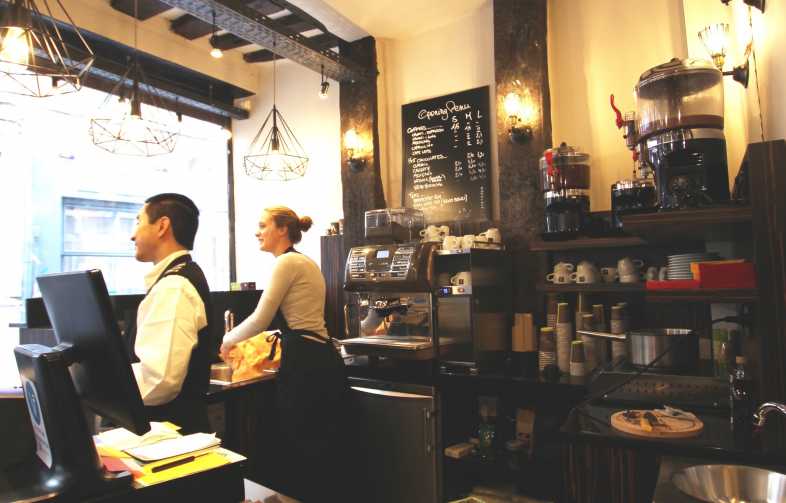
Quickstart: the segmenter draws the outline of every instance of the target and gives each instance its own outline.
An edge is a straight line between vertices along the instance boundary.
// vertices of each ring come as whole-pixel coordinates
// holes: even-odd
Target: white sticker
[[[33,381],[22,377],[21,379],[36,442],[36,454],[48,468],[52,468],[52,455],[40,404],[36,387]]]

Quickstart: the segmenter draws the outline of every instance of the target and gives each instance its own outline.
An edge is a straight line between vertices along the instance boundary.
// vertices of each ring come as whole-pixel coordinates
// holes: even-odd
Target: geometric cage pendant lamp
[[[94,61],[94,54],[60,0],[55,1],[67,22],[56,22],[48,0],[37,0],[45,8],[42,14],[34,0],[11,0],[0,17],[0,91],[34,97],[45,97],[79,91]],[[72,34],[67,42],[64,36],[68,32]]]
[[[179,115],[163,108],[163,100],[156,88],[149,84],[139,60],[137,45],[137,0],[134,1],[134,52],[127,70],[110,91],[90,121],[89,135],[96,146],[114,154],[149,157],[171,153],[175,148],[179,134]]]
[[[265,181],[288,181],[303,177],[306,172],[309,160],[302,146],[276,106],[276,58],[274,55],[273,64],[273,106],[253,140],[247,154],[244,158],[244,167],[247,175]]]

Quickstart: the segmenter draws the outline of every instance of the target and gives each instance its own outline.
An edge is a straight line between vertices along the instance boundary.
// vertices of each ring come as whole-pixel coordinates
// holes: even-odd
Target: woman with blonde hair
[[[341,465],[334,458],[340,451],[341,412],[345,409],[345,401],[348,388],[343,363],[326,330],[324,315],[326,288],[322,273],[314,261],[296,251],[294,247],[313,223],[310,217],[300,217],[288,207],[274,206],[263,211],[256,234],[261,250],[273,254],[275,258],[270,282],[264,290],[255,311],[245,320],[224,336],[220,351],[224,358],[234,345],[267,329],[278,313],[282,356],[276,383],[276,404],[279,420],[279,452],[282,483],[281,492],[304,501],[330,501],[324,497],[337,487],[338,478],[332,470]]]

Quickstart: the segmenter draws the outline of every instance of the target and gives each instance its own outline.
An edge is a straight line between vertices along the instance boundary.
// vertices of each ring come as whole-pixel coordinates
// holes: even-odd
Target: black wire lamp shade
[[[68,44],[64,38],[64,28],[59,27],[51,8],[49,0],[38,0],[44,9],[42,13],[35,0],[12,0],[5,8],[0,20],[0,75],[3,79],[0,91],[33,97],[45,97],[79,91],[94,61],[94,54],[61,2],[57,0],[51,3],[57,5],[67,20]]]
[[[148,84],[141,66],[136,57],[118,82],[111,90],[90,122],[89,133],[93,142],[96,146],[113,154],[150,157],[172,153],[175,148],[179,134],[179,122],[177,114],[163,108],[162,100],[154,88]]]
[[[248,154],[244,158],[245,173],[260,180],[281,181],[289,181],[297,178],[301,178],[305,175],[309,160],[303,148],[279,111],[274,104],[253,141]]]

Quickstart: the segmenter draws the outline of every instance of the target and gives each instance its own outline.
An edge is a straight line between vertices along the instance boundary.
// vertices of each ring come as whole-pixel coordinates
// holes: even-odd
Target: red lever
[[[615,105],[614,99],[614,95],[612,93],[610,96],[610,103],[612,108],[616,114],[616,125],[618,129],[622,127],[624,123],[623,117],[621,112]]]

